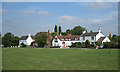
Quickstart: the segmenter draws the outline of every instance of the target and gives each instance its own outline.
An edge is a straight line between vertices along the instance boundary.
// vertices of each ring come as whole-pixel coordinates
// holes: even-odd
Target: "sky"
[[[71,29],[79,25],[87,29],[89,33],[91,30],[96,32],[99,28],[103,31],[101,32],[107,36],[108,36],[110,31],[112,34],[118,34],[118,3],[116,2],[3,2],[2,5],[2,33],[3,35],[8,32],[10,32],[18,36],[22,36],[30,34],[34,35],[38,32],[46,31],[46,33],[49,29],[51,33],[52,32],[54,31],[54,25],[61,26],[63,32],[67,30],[67,29]]]

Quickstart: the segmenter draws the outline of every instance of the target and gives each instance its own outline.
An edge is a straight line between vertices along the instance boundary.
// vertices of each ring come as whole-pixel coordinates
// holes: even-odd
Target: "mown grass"
[[[75,49],[52,49],[44,48],[46,49],[40,48],[3,48],[2,52],[3,54],[2,62],[3,64],[3,70],[117,70],[118,68],[118,50],[112,49],[111,50],[107,49]]]

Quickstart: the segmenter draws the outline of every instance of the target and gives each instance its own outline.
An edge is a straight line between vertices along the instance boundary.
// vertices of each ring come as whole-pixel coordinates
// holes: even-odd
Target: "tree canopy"
[[[46,43],[47,37],[46,32],[39,32],[35,35],[35,39],[39,47],[44,47],[44,46]]]
[[[72,29],[71,30],[69,29],[66,30],[66,33],[69,34],[71,33],[73,35],[81,35],[84,30],[85,32],[85,28],[84,28],[80,26],[77,26]]]
[[[4,46],[4,47],[17,46],[19,45],[19,37],[15,36],[13,35],[15,34],[13,34],[9,32],[5,34],[2,39],[2,43]]]

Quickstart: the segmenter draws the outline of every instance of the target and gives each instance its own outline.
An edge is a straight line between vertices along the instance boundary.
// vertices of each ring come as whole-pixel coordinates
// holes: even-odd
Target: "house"
[[[30,34],[27,36],[22,36],[19,41],[19,45],[20,47],[22,43],[26,45],[31,45],[32,42],[35,41],[34,38],[35,37],[30,35]]]
[[[110,42],[110,39],[103,34],[99,28],[99,31],[97,32],[92,32],[88,33],[85,31],[82,32],[84,33],[79,36],[80,35],[71,35],[71,34],[67,36],[61,36],[63,35],[58,36],[60,35],[55,36],[55,37],[52,42],[52,46],[60,46],[60,48],[68,47],[72,45],[73,43],[77,42],[81,42],[83,44],[87,41],[85,40],[89,40],[91,44],[95,44],[95,42],[102,42],[102,43],[106,42]]]
[[[80,39],[78,38],[81,36],[75,35],[71,35],[71,34],[67,36],[58,35],[56,36],[55,37],[52,41],[52,46],[60,46],[60,48],[63,48],[71,46],[73,43],[78,42],[79,42]]]
[[[27,36],[22,36],[19,41],[19,45],[20,47],[22,43],[29,46],[29,44],[30,46],[32,42],[33,44],[33,46],[37,46],[38,45],[34,38],[36,37],[30,35],[30,34]],[[50,32],[49,33],[49,29],[48,32],[43,32],[46,33],[47,37],[46,42],[46,46],[49,47],[51,46],[51,41],[53,37],[52,36]],[[42,32],[39,32],[39,34],[40,36]]]
[[[103,42],[101,43],[106,42],[110,42],[110,39],[103,34],[99,28],[98,32],[93,32],[87,33],[85,30],[82,35],[81,33],[80,39],[80,42],[84,44],[86,40],[89,40],[91,44],[95,44],[95,42]]]

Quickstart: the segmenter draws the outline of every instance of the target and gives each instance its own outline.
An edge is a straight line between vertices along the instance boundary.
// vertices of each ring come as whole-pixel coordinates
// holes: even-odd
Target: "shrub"
[[[102,44],[102,42],[96,42],[96,45],[101,46]]]
[[[81,43],[80,42],[76,42],[74,43],[69,47],[72,48],[80,48],[81,47]]]
[[[88,40],[86,40],[85,45],[87,48],[90,48],[90,41]]]
[[[21,43],[21,47],[25,47],[27,46],[23,43]]]
[[[111,46],[111,42],[105,42],[104,44],[104,48],[110,48]]]

